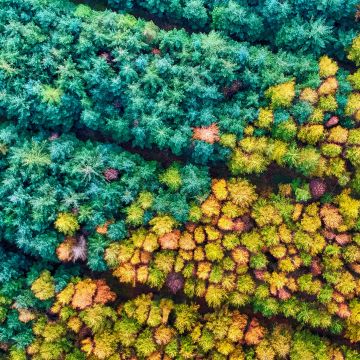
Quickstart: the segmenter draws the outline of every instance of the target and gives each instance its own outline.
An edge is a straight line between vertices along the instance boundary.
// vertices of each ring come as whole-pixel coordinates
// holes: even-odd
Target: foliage
[[[183,25],[195,30],[208,30],[212,28],[223,32],[240,40],[252,42],[261,40],[276,50],[281,49],[286,49],[298,52],[310,52],[318,55],[331,52],[349,44],[358,30],[358,25],[355,18],[356,7],[358,4],[356,0],[343,1],[339,0],[329,2],[325,0],[307,3],[300,1],[293,1],[289,0],[283,1],[276,0],[272,1],[231,0],[221,1],[212,0],[208,1],[198,0],[150,1],[138,0],[108,0],[108,5],[114,9],[131,11],[138,8],[143,9],[162,18],[169,19],[173,22]]]
[[[333,323],[346,328],[348,323],[346,319],[351,315],[351,300],[358,295],[359,288],[358,269],[359,249],[357,241],[357,222],[360,202],[349,195],[346,189],[330,201],[319,202],[320,187],[325,185],[312,182],[310,187],[307,183],[307,196],[300,192],[301,187],[282,183],[277,194],[273,193],[260,197],[246,180],[233,178],[228,181],[222,179],[213,181],[211,194],[201,205],[201,219],[195,223],[187,223],[182,231],[176,230],[176,223],[169,225],[162,219],[161,232],[156,227],[141,228],[132,232],[129,238],[120,243],[112,243],[105,253],[105,258],[113,272],[120,282],[134,285],[145,284],[155,288],[169,287],[172,292],[182,291],[188,298],[204,297],[209,306],[217,307],[224,303],[236,306],[251,304],[266,317],[281,313],[311,327],[327,329],[332,332],[340,332],[331,327]],[[286,308],[293,302],[291,314]],[[268,292],[260,297],[259,290]],[[324,291],[328,294],[325,300]],[[269,301],[273,301],[271,309]]]
[[[174,29],[170,31],[161,30],[151,22],[146,22],[126,14],[118,14],[108,11],[99,12],[88,9],[83,5],[78,8],[65,1],[46,2],[35,0],[19,3],[13,0],[4,0],[2,4],[0,25],[3,35],[0,42],[1,116],[16,123],[22,128],[46,128],[56,132],[67,132],[71,129],[91,130],[120,144],[131,142],[131,146],[149,149],[169,150],[177,155],[184,155],[194,163],[210,163],[224,159],[227,153],[218,140],[222,132],[232,132],[239,136],[243,135],[244,127],[254,117],[266,89],[274,85],[301,78],[304,83],[319,83],[315,58],[308,54],[304,55],[273,51],[261,46],[237,42],[218,32],[188,34],[183,30]],[[205,6],[201,1],[193,0],[185,6],[186,17],[190,19]],[[158,3],[145,1],[147,5]]]
[[[245,136],[234,145],[227,145],[231,151],[228,167],[234,175],[257,174],[263,173],[273,165],[283,168],[289,168],[306,177],[336,178],[340,186],[351,186],[352,176],[354,176],[360,163],[358,159],[357,120],[359,104],[359,94],[341,82],[344,74],[339,71],[336,62],[325,56],[319,60],[319,75],[323,80],[317,89],[310,87],[303,88],[295,98],[294,83],[288,82],[270,87],[265,93],[269,99],[268,108],[260,108],[258,119],[254,124],[245,128]],[[280,122],[276,120],[276,112],[285,111],[286,117]],[[348,77],[349,81],[354,84],[355,74]],[[304,111],[308,107],[309,112]]]
[[[32,139],[19,131],[18,135],[12,125],[2,128],[1,137],[6,140],[9,150],[2,160],[1,183],[2,181],[0,206],[2,213],[0,224],[4,240],[30,254],[51,261],[57,261],[55,249],[59,258],[66,261],[89,260],[95,269],[97,265],[90,259],[99,255],[98,249],[107,245],[101,245],[97,238],[87,239],[90,232],[107,233],[112,240],[120,240],[126,235],[128,226],[144,224],[151,220],[153,210],[169,213],[177,220],[184,221],[188,219],[190,203],[208,192],[209,177],[206,169],[198,169],[191,165],[187,165],[178,170],[176,180],[177,202],[170,202],[168,198],[175,190],[173,181],[169,183],[173,167],[162,169],[160,165],[152,161],[147,162],[139,156],[131,154],[113,145],[79,141],[74,136],[64,135],[48,140],[45,133]],[[50,161],[39,166],[24,166],[23,159],[28,158],[36,146],[41,146],[43,156]],[[116,169],[120,174],[115,179],[108,181],[105,173],[108,168]],[[128,210],[138,206],[141,213],[137,221],[133,220],[134,214]],[[22,137],[22,141],[17,141],[16,137]]]
[[[348,360],[359,360],[360,324],[360,69],[359,7],[356,0],[295,0],[170,0],[108,0],[110,10],[99,11],[64,0],[1,0],[0,17],[0,359],[69,360],[167,360],[171,359],[256,360]]]
[[[284,322],[272,325],[266,330],[262,321],[226,307],[215,311],[209,311],[203,314],[198,313],[198,304],[177,304],[166,298],[158,300],[151,293],[142,295],[123,303],[116,312],[109,306],[96,304],[84,310],[72,306],[68,307],[61,299],[62,295],[57,295],[58,299],[53,307],[53,311],[57,318],[52,322],[40,316],[33,325],[37,337],[27,348],[27,352],[33,359],[55,359],[61,357],[82,359],[90,357],[96,359],[123,359],[132,354],[138,358],[159,359],[180,359],[184,356],[214,358],[245,359],[245,353],[250,347],[257,355],[257,359],[272,359],[289,356],[293,359],[297,359],[307,351],[309,358],[320,352],[325,359],[330,359],[333,353],[344,359],[352,359],[350,349],[333,345],[325,338],[292,327]],[[69,286],[72,292],[73,284],[71,283],[62,292],[67,292]],[[87,282],[92,280],[85,279],[81,282]]]

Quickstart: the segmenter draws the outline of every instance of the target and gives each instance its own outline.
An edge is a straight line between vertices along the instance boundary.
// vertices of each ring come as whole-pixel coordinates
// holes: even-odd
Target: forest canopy
[[[21,360],[208,360],[360,360],[360,36],[359,32],[360,6],[357,0],[225,0],[150,0],[69,1],[65,0],[0,0],[0,359]]]

